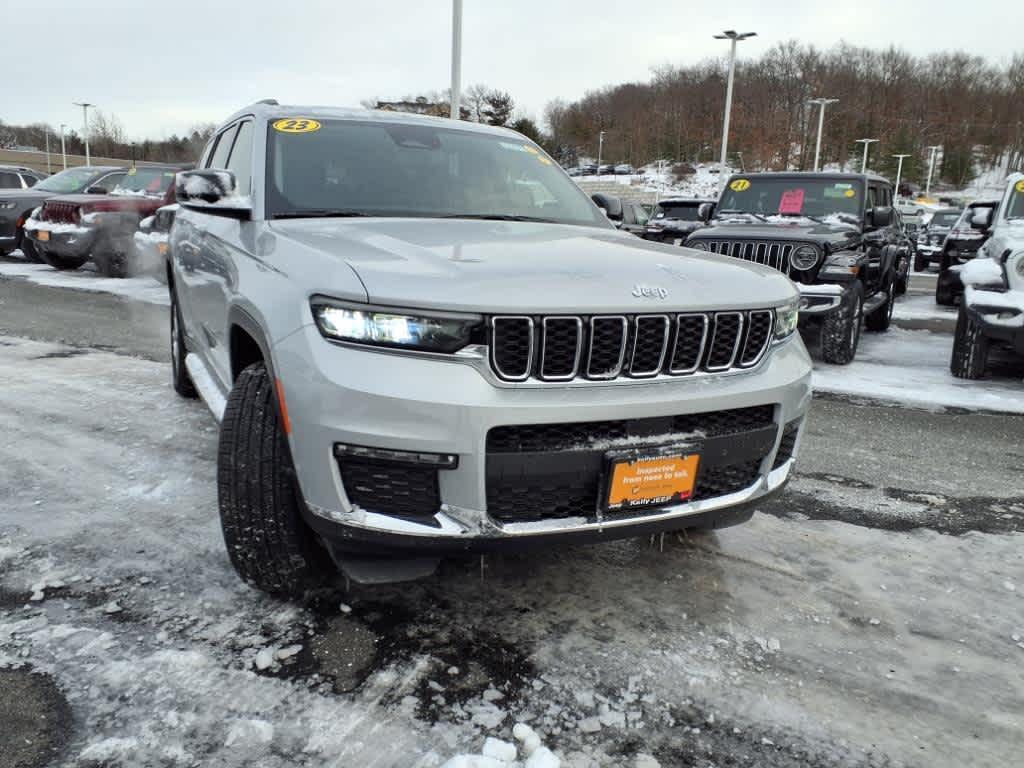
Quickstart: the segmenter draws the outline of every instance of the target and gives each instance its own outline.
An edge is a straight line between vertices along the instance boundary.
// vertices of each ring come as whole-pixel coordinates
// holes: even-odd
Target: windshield
[[[129,169],[110,194],[117,195],[163,197],[174,180],[175,172],[162,168],[139,168]]]
[[[63,194],[83,191],[97,175],[97,170],[86,168],[68,168],[38,183],[34,188],[41,191]]]
[[[691,204],[659,203],[656,207],[653,219],[670,219],[686,221],[699,221],[699,205],[695,204]]]
[[[771,178],[753,176],[732,179],[723,193],[719,207],[720,213],[743,212],[764,215],[800,215],[817,217],[841,213],[859,217],[862,204],[863,184],[859,181],[840,181],[815,177]]]
[[[956,211],[952,212],[939,212],[934,215],[931,222],[932,226],[951,227],[956,224],[961,215],[961,211]]]
[[[267,194],[267,218],[312,215],[348,215],[491,218],[506,218],[611,227],[588,198],[542,150],[526,139],[430,125],[411,125],[386,122],[323,120],[313,131],[287,132],[273,127],[289,123],[283,120],[268,127]]]

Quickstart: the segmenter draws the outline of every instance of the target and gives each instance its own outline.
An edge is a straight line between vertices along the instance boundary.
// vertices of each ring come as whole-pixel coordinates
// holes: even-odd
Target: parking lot
[[[335,585],[301,606],[272,600],[243,586],[231,569],[220,537],[215,480],[217,427],[201,403],[175,399],[168,383],[166,309],[154,284],[113,281],[122,295],[54,284],[12,258],[0,264],[0,490],[0,688],[0,723],[14,733],[0,766],[67,765],[439,766],[454,755],[479,753],[488,735],[512,742],[514,724],[528,723],[565,765],[1006,766],[1018,762],[1024,723],[1024,584],[1021,371],[1002,368],[982,383],[954,381],[945,370],[954,315],[927,302],[931,277],[916,274],[888,335],[865,338],[861,356],[847,369],[816,369],[816,396],[794,480],[781,499],[763,505],[750,523],[713,534],[671,536],[517,556],[447,561],[431,580],[385,587]]]

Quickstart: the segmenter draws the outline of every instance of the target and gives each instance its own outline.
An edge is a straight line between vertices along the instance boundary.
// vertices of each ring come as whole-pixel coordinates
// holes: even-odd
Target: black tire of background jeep
[[[185,364],[187,352],[184,335],[181,312],[177,300],[176,293],[172,287],[170,291],[171,304],[170,309],[170,341],[171,363],[172,386],[176,393],[185,398],[193,399],[199,396]]]
[[[821,335],[822,360],[831,364],[844,365],[849,364],[854,358],[858,346],[863,320],[863,286],[857,281],[853,286],[849,305],[846,311],[839,311],[826,316],[822,324]]]
[[[21,249],[24,259],[27,261],[35,263],[42,263],[42,259],[39,254],[34,243],[25,235],[24,230],[20,230],[18,234],[17,247]]]
[[[972,320],[965,305],[961,302],[955,331],[950,366],[951,373],[958,378],[973,380],[981,379],[986,373],[989,349],[989,341],[978,324]]]
[[[124,278],[128,276],[131,254],[121,249],[116,248],[108,243],[102,242],[94,251],[91,256],[98,272],[106,277],[117,278]]]
[[[55,269],[63,271],[78,269],[88,261],[89,256],[75,257],[63,257],[43,249],[36,249],[44,262]]]
[[[896,279],[894,275],[885,285],[888,290],[888,297],[886,301],[873,312],[869,315],[865,317],[865,328],[871,332],[884,332],[888,330],[891,324],[895,301],[895,289]]]
[[[218,459],[218,494],[222,530],[232,565],[245,582],[269,594],[296,597],[321,583],[335,571],[332,561],[303,520],[300,511],[301,498],[296,483],[288,446],[279,418],[274,383],[261,361],[249,366],[239,374],[229,395],[221,426]]]

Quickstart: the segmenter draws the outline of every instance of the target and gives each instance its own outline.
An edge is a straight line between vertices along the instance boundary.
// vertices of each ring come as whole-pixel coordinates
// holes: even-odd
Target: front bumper
[[[90,227],[74,227],[64,224],[54,224],[52,229],[48,227],[46,222],[40,222],[31,228],[25,227],[24,236],[31,240],[37,248],[60,256],[76,258],[86,256],[90,254],[97,238],[97,231]],[[40,232],[46,232],[45,239],[40,238]]]
[[[985,336],[1002,342],[1009,346],[1018,355],[1024,357],[1024,326],[1016,324],[1020,322],[1019,317],[1009,321],[1005,320],[1001,321],[989,319],[991,315],[982,314],[975,305],[967,304],[966,310],[971,319],[980,326]]]
[[[773,349],[758,367],[741,373],[599,383],[577,382],[562,385],[498,384],[486,375],[486,359],[442,360],[429,356],[403,355],[331,344],[310,324],[282,340],[274,347],[275,369],[281,373],[292,425],[291,450],[309,524],[333,546],[460,552],[524,546],[553,539],[602,540],[636,535],[650,530],[715,525],[715,520],[731,519],[751,505],[780,490],[790,475],[801,423],[810,402],[810,360],[798,336]],[[582,514],[553,516],[548,508],[526,509],[515,519],[488,513],[488,433],[495,428],[522,425],[573,425],[614,420],[636,421],[748,408],[769,406],[774,431],[755,463],[749,483],[726,494],[636,513],[602,513],[596,507]],[[457,456],[458,468],[436,470],[438,509],[428,516],[415,518],[352,503],[334,450],[337,444]],[[541,482],[526,471],[519,479],[524,488]],[[556,463],[565,457],[553,452],[533,457]],[[666,444],[661,436],[652,445]]]

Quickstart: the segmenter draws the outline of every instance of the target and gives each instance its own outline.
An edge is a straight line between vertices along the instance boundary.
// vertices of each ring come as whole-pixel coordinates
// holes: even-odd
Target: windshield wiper
[[[281,212],[273,215],[272,219],[318,218],[366,217],[373,215],[364,211],[352,209],[309,209],[311,210]]]
[[[437,217],[447,219],[463,219],[504,221],[529,222],[556,223],[554,219],[518,215],[461,213],[459,214],[447,214]]]
[[[766,217],[760,214],[752,212],[735,209],[729,209],[725,210],[720,210],[716,212],[716,216],[721,215],[737,215],[735,214],[752,216],[762,221],[769,221]]]

